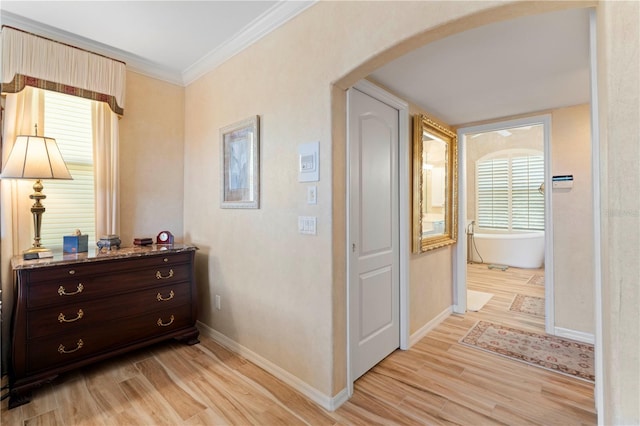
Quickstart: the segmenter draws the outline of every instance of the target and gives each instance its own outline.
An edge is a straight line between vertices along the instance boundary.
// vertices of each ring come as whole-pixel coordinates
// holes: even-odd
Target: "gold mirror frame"
[[[458,195],[457,186],[458,177],[457,166],[457,138],[456,133],[425,115],[417,115],[413,119],[414,123],[413,146],[413,253],[420,253],[456,243],[457,239],[457,199]],[[429,180],[428,174],[433,165],[425,163],[426,154],[425,148],[426,142],[432,142],[443,143],[444,151],[444,157],[441,162],[444,169],[444,175],[439,179],[444,186],[443,205],[429,213],[429,202],[427,194],[433,194],[434,187],[429,188],[428,185],[433,185],[435,180],[432,175]],[[432,139],[425,141],[425,134],[430,135]],[[441,185],[437,189],[440,194],[442,190]]]

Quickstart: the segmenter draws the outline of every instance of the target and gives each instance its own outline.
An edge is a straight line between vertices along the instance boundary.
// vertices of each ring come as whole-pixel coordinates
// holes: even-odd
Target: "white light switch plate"
[[[298,216],[298,229],[300,234],[313,235],[317,235],[317,218],[314,216]]]
[[[298,145],[298,182],[310,182],[319,181],[319,142],[302,143]]]
[[[308,187],[307,188],[307,204],[317,204],[317,187],[316,185],[312,185]]]

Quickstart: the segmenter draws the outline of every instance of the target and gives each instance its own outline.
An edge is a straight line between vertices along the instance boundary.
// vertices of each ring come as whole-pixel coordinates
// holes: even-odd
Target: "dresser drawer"
[[[186,282],[151,288],[128,294],[83,302],[78,302],[35,310],[30,310],[27,314],[27,340],[62,333],[66,333],[89,327],[99,326],[101,323],[148,312],[152,312],[189,303],[191,299],[191,292],[190,283]]]
[[[57,254],[51,259],[30,261],[15,255],[11,261],[15,279],[14,306],[12,311],[9,380],[10,394],[9,409],[29,402],[31,391],[61,374],[164,340],[175,339],[190,345],[198,343],[199,332],[195,325],[197,316],[197,287],[195,283],[194,268],[196,247],[176,244],[169,246],[127,247],[107,253],[88,253],[74,258]]]
[[[157,337],[184,327],[193,326],[195,321],[191,316],[192,309],[190,305],[181,305],[137,316],[103,321],[101,325],[86,329],[84,328],[59,335],[30,340],[27,346],[27,373],[32,374],[38,371],[77,361],[130,345],[149,337]]]
[[[147,287],[183,282],[191,280],[191,266],[187,264],[161,264],[156,266],[99,275],[88,276],[84,279],[80,277],[69,278],[39,282],[32,281],[27,287],[27,306],[29,310],[50,305],[58,305],[88,301],[96,298],[134,291]]]
[[[105,274],[136,269],[153,268],[184,263],[189,263],[191,255],[188,251],[183,253],[170,253],[158,255],[151,255],[121,259],[114,257],[105,256],[104,260],[51,267],[49,268],[39,268],[22,270],[22,272],[28,274],[28,281],[35,282],[49,280],[58,280],[71,278],[78,279],[83,279],[101,272]]]

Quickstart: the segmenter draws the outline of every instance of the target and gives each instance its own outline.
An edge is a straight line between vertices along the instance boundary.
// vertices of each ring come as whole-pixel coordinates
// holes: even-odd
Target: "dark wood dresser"
[[[10,368],[10,408],[30,402],[32,389],[54,379],[61,373],[166,339],[174,338],[189,344],[198,343],[196,289],[194,274],[195,247],[176,244],[162,247],[154,246],[126,248],[104,252],[61,255],[48,259],[25,261],[19,255],[12,259],[15,281]]]

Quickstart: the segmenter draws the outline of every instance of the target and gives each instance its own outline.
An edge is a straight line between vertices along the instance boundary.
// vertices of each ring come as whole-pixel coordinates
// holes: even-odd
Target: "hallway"
[[[480,319],[492,321],[540,332],[544,331],[544,320],[529,314],[507,312],[514,290],[530,295],[543,295],[543,286],[525,283],[535,271],[512,268],[506,271],[486,270],[486,265],[469,265],[469,283],[471,289],[496,294],[480,312],[451,316],[406,352],[398,350],[357,380],[353,397],[334,412],[324,410],[282,382],[245,359],[225,349],[207,337],[201,336],[202,344],[190,346],[174,343],[161,344],[66,374],[35,391],[33,402],[7,412],[7,400],[2,402],[2,423],[19,425],[30,424],[56,425],[97,424],[149,425],[154,424],[186,425],[243,424],[262,425],[277,424],[326,425],[414,424],[419,425],[457,424],[461,425],[534,424],[553,425],[596,424],[592,383],[569,377],[462,345],[457,341]]]
[[[544,271],[510,268],[505,271],[488,269],[487,265],[471,264],[468,268],[468,289],[495,294],[479,312],[469,312],[464,316],[452,315],[406,352],[398,350],[356,382],[354,397],[337,412],[356,424],[358,416],[364,416],[370,423],[431,424],[510,424],[542,424],[547,425],[596,424],[594,384],[462,345],[458,341],[479,319],[544,334],[544,316],[508,311],[516,293],[537,297],[544,297],[544,286],[529,282],[533,275],[544,276]]]

